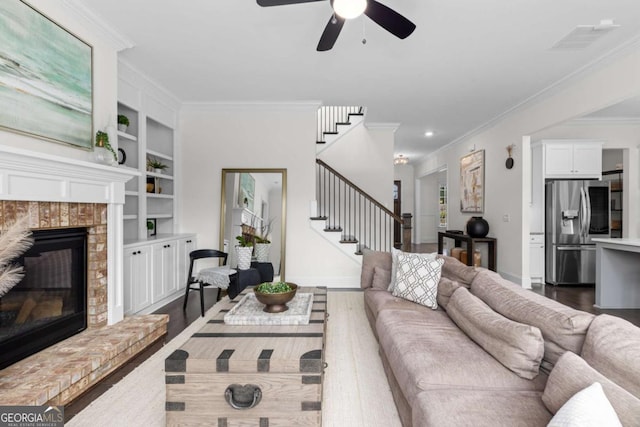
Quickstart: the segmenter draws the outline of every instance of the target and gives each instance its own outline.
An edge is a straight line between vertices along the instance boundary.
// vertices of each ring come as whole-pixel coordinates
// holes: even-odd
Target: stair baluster
[[[318,218],[326,219],[326,231],[342,232],[341,243],[358,243],[357,254],[365,247],[375,250],[390,251],[394,241],[393,237],[394,223],[403,224],[403,218],[396,215],[330,166],[321,160],[317,158],[317,184]],[[404,246],[411,243],[404,241]]]

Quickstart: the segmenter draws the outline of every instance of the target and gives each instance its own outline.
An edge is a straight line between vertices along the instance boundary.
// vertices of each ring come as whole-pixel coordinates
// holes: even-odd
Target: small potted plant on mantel
[[[127,116],[120,114],[117,117],[118,126],[118,130],[122,132],[126,132],[128,125],[129,127],[130,122]]]
[[[164,168],[165,170],[169,166],[163,163],[159,160],[154,157],[148,157],[147,160],[147,170],[151,172],[154,172],[159,174],[163,172]]]
[[[109,136],[106,132],[102,131],[97,131],[95,138],[94,149],[94,159],[98,162],[103,164],[110,165],[117,163],[117,155],[112,147],[109,142]]]

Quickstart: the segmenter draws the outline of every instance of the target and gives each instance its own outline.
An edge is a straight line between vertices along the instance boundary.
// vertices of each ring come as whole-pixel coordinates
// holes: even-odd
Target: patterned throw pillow
[[[396,282],[392,292],[393,295],[435,309],[438,307],[437,302],[437,289],[441,274],[441,270],[444,260],[439,258],[437,259],[426,258],[418,254],[406,253],[400,253],[398,256],[398,261],[396,273]]]
[[[398,258],[400,254],[406,254],[406,253],[392,247],[391,249],[392,261],[391,276],[391,280],[388,287],[388,291],[393,293],[394,288],[396,283],[397,272]],[[421,254],[415,254],[424,258],[435,259],[438,253],[419,253]]]
[[[604,393],[602,386],[599,382],[596,382],[577,393],[562,406],[550,421],[547,427],[598,427],[602,426],[615,427],[623,427],[614,409]]]

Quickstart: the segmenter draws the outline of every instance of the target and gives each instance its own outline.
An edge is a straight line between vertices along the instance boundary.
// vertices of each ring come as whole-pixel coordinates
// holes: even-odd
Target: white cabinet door
[[[195,250],[196,246],[196,240],[195,235],[188,237],[178,239],[177,244],[178,249],[177,262],[177,273],[176,280],[178,289],[183,290],[186,286],[188,272],[190,261],[189,255],[191,251]]]
[[[530,275],[532,283],[544,283],[545,248],[543,240],[544,236],[540,234],[541,235],[530,235]]]
[[[582,141],[564,143],[558,142],[549,143],[545,144],[545,178],[568,179],[575,179],[579,178],[588,179],[600,179],[602,171],[602,143],[593,141]]]
[[[133,314],[143,309],[151,304],[151,288],[150,284],[151,272],[151,248],[148,246],[140,246],[131,248],[125,248],[124,255],[124,314]]]
[[[545,178],[573,178],[573,144],[554,143],[545,146]]]
[[[600,178],[602,171],[602,147],[598,145],[574,143],[573,160],[573,164],[574,176],[582,178]]]
[[[176,241],[167,241],[152,245],[153,259],[153,289],[152,302],[154,303],[162,299],[177,290],[176,275],[176,269],[177,261],[176,256],[177,246]]]

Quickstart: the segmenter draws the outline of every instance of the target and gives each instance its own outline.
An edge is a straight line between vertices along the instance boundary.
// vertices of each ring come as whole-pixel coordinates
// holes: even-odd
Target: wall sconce
[[[516,147],[515,143],[510,145],[506,147],[508,153],[508,157],[506,160],[505,165],[507,169],[512,169],[514,165],[514,160],[512,157],[512,150]]]

